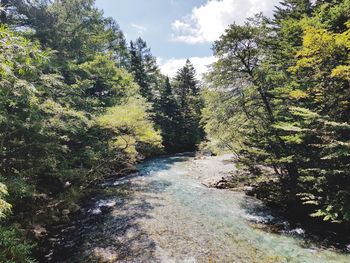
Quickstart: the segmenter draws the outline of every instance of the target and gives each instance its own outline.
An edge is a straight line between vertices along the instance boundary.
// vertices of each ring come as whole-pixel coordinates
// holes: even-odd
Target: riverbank
[[[210,188],[224,189],[247,194],[245,195],[260,199],[268,206],[268,210],[273,214],[273,219],[257,224],[256,227],[265,231],[282,234],[298,234],[303,236],[307,242],[316,244],[321,246],[338,249],[346,253],[350,253],[350,227],[343,224],[334,224],[313,218],[306,215],[304,211],[290,211],[281,206],[277,206],[273,203],[266,202],[265,196],[269,193],[263,188],[269,184],[273,184],[278,181],[278,177],[274,175],[273,171],[266,169],[265,175],[256,176],[240,170],[235,166],[235,159],[234,155],[227,154],[216,157],[209,157],[201,156],[192,160],[192,170],[196,179],[200,180],[202,184]]]
[[[197,158],[182,156],[173,156],[162,158],[158,158],[139,164],[139,173],[116,180],[106,181],[99,185],[100,194],[91,198],[83,209],[81,215],[70,228],[66,228],[61,234],[60,244],[55,248],[51,262],[222,262],[324,262],[349,262],[350,257],[335,249],[309,244],[304,235],[299,229],[286,228],[290,231],[285,233],[268,231],[262,227],[275,219],[273,214],[259,201],[242,193],[209,188],[204,185],[208,180],[219,179],[234,168],[229,156]]]

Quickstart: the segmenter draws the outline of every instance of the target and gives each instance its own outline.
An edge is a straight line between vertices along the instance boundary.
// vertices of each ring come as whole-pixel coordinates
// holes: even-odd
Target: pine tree
[[[178,107],[173,93],[173,89],[170,83],[170,81],[169,77],[166,77],[165,83],[163,89],[161,89],[160,96],[159,105],[160,103],[160,109],[162,113],[170,119],[174,119],[177,114],[177,107]]]
[[[135,81],[139,84],[140,88],[141,95],[146,98],[150,102],[154,102],[155,98],[158,88],[160,81],[160,72],[156,63],[156,60],[151,53],[150,48],[148,48],[146,42],[139,37],[135,42],[131,41],[129,49],[130,57],[129,68],[135,77]]]
[[[161,129],[162,136],[163,140],[163,144],[165,148],[166,152],[177,152],[178,146],[178,135],[177,133],[179,129],[179,108],[174,96],[173,89],[170,83],[169,77],[166,77],[163,87],[160,92],[160,96],[157,105],[158,105],[157,110],[157,122]]]
[[[185,108],[190,106],[190,101],[192,96],[197,96],[198,94],[198,84],[196,78],[196,73],[194,67],[188,58],[184,67],[178,70],[177,74],[175,77],[175,84],[176,82],[175,88],[176,94],[181,108],[179,109],[184,110]]]
[[[202,106],[198,83],[196,79],[196,73],[193,64],[187,59],[185,66],[179,69],[174,79],[174,87],[175,95],[179,105],[180,114],[178,131],[181,135],[179,138],[179,144],[182,149],[186,151],[193,151],[196,147],[196,146],[200,141],[203,135],[200,124],[200,115]]]
[[[284,0],[280,2],[280,5],[275,7],[274,18],[277,23],[290,18],[293,19],[300,19],[305,15],[306,15],[310,16],[312,12],[312,2],[309,0]]]

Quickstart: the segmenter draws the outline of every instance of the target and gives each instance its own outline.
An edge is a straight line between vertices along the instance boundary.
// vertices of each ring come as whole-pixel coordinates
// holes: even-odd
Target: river
[[[280,233],[265,230],[258,226],[274,218],[259,201],[238,192],[208,188],[203,184],[210,180],[215,180],[234,168],[228,156],[218,157],[209,157],[199,160],[186,156],[174,156],[154,159],[139,165],[139,173],[118,180],[105,182],[102,186],[107,194],[91,202],[79,226],[71,227],[71,239],[67,238],[63,249],[56,251],[56,262],[201,262],[302,262],[309,263],[325,262],[350,263],[350,255],[330,248],[321,247],[304,240],[304,229],[294,229]]]

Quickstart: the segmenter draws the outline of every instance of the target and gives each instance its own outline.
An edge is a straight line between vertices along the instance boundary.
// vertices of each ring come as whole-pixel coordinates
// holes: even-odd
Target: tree
[[[59,0],[51,2],[47,0],[27,1],[14,0],[10,22],[13,27],[28,28],[34,30],[29,32],[28,37],[39,40],[43,47],[55,50],[59,53],[58,59],[60,64],[64,64],[65,60],[76,60],[79,62],[84,62],[92,56],[96,52],[108,52],[112,53],[117,62],[123,65],[126,63],[127,51],[126,42],[123,34],[118,25],[113,19],[103,17],[103,12],[97,9],[94,5],[95,0],[75,0],[71,1]]]
[[[158,112],[158,116],[156,118],[157,122],[161,129],[162,133],[164,147],[167,152],[176,152],[178,148],[178,134],[177,134],[179,122],[179,108],[174,95],[173,89],[171,85],[168,77],[167,76],[162,89],[160,91],[160,97],[156,104],[156,112]]]
[[[142,96],[146,98],[150,102],[154,102],[157,94],[159,90],[159,86],[161,82],[161,78],[159,69],[156,63],[156,59],[152,55],[150,50],[147,46],[146,42],[139,37],[135,42],[131,41],[129,50],[130,54],[130,62],[129,69],[133,74],[135,78],[136,83],[140,86],[140,92]]]
[[[185,66],[179,69],[174,79],[174,91],[177,102],[178,102],[180,114],[179,119],[179,125],[178,130],[181,134],[178,141],[179,147],[185,151],[191,151],[195,150],[197,145],[200,141],[203,136],[200,124],[200,117],[202,106],[202,102],[199,90],[198,83],[196,79],[196,73],[194,68],[191,62],[187,60]]]
[[[108,176],[122,174],[134,169],[134,164],[140,159],[162,151],[161,138],[150,115],[151,106],[140,94],[139,86],[135,83],[133,75],[126,70],[128,55],[123,34],[114,20],[107,18],[94,6],[94,1],[85,0],[63,1],[15,1],[9,3],[6,20],[7,26],[0,26],[0,184],[0,261],[32,262],[28,257],[33,248],[27,241],[31,235],[20,235],[13,223],[20,222],[22,228],[30,232],[30,222],[34,221],[44,226],[62,223],[61,213],[62,209],[71,209],[90,185]],[[54,217],[59,218],[59,222],[51,222]],[[3,218],[11,212],[11,216]]]
[[[252,167],[259,162],[267,162],[276,168],[278,166],[275,160],[281,157],[281,152],[284,145],[280,142],[277,134],[270,130],[266,129],[270,125],[276,120],[269,90],[269,80],[265,74],[264,59],[267,55],[265,49],[267,42],[268,28],[264,20],[260,15],[248,21],[243,26],[232,24],[214,45],[214,53],[217,57],[218,61],[212,65],[212,70],[206,77],[207,92],[206,92],[210,110],[205,110],[208,116],[204,115],[204,119],[207,128],[210,128],[209,136],[218,133],[215,129],[226,129],[231,135],[223,135],[218,138],[221,144],[229,145],[231,149],[234,146],[234,151],[241,152],[241,161]],[[221,122],[217,125],[212,125],[210,116],[214,116],[220,120],[214,123]],[[236,143],[225,141],[224,136],[231,140],[234,133]],[[214,91],[219,95],[216,96],[211,95]],[[269,158],[269,153],[273,154],[274,158]],[[226,127],[226,125],[233,125],[237,128],[230,127]]]
[[[350,130],[349,121],[349,92],[345,90],[349,88],[348,76],[349,66],[349,29],[341,33],[334,33],[322,28],[319,28],[305,24],[304,29],[302,49],[298,53],[298,60],[289,70],[298,76],[298,85],[293,92],[295,101],[293,106],[290,110],[293,123],[300,131],[294,131],[294,135],[302,139],[297,143],[303,147],[303,151],[298,151],[297,158],[301,175],[300,179],[301,191],[300,196],[304,203],[316,209],[314,216],[322,216],[325,220],[340,221],[350,221],[350,212],[348,204],[350,197],[350,192],[348,186],[350,182],[348,177],[349,171],[347,158],[350,154],[349,142],[350,138],[348,135]]]
[[[288,207],[298,207],[298,211],[333,222],[349,222],[350,209],[348,205],[350,200],[348,159],[349,153],[349,41],[349,1],[316,1],[315,5],[309,1],[285,1],[275,12],[275,20],[259,19],[250,20],[243,26],[232,25],[213,47],[218,60],[206,78],[206,106],[203,112],[203,120],[209,138],[237,153],[239,161],[255,173],[257,163],[273,167],[280,180],[275,184],[267,183],[271,187],[264,200]]]
[[[312,6],[312,2],[309,0],[284,0],[280,2],[280,5],[275,7],[274,16],[275,23],[280,24],[283,22],[287,21],[289,19],[294,19],[298,20],[302,18],[306,15],[309,16],[311,15],[313,9]],[[316,1],[317,3],[321,1]]]

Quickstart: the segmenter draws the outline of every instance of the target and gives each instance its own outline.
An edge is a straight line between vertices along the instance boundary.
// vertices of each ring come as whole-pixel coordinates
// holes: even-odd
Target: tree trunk
[[[264,90],[260,87],[257,84],[258,90],[258,91],[264,104],[265,108],[266,112],[267,111],[269,118],[271,122],[274,122],[274,117],[273,113],[272,108],[268,99],[266,95]]]

